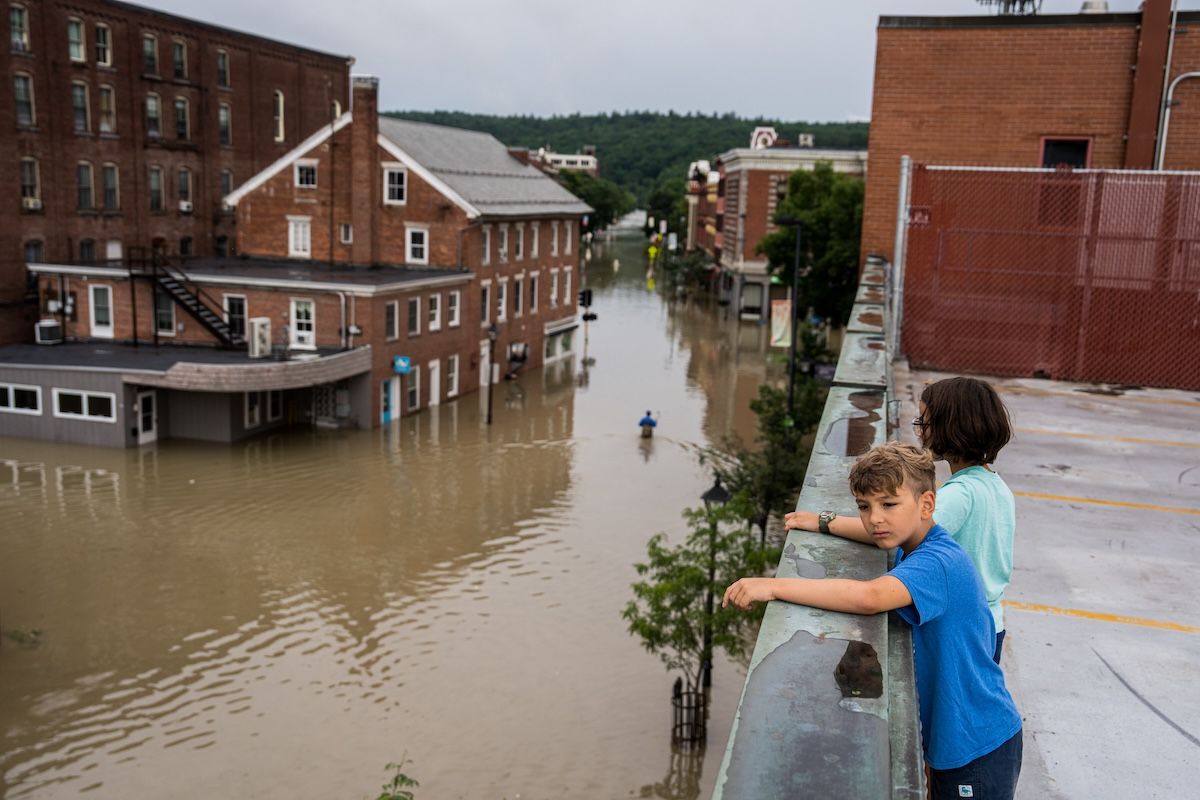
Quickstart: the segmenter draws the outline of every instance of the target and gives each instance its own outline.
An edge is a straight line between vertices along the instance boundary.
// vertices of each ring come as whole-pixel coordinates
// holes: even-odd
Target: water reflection
[[[383,765],[407,752],[429,796],[614,796],[630,794],[629,785],[712,788],[696,752],[682,759],[670,746],[669,675],[627,635],[619,615],[647,538],[656,531],[683,532],[678,514],[708,483],[691,452],[733,429],[753,435],[749,402],[766,370],[762,332],[720,321],[701,304],[664,304],[634,268],[615,273],[613,259],[636,265],[642,247],[618,243],[597,249],[587,272],[601,318],[590,327],[588,359],[570,358],[495,387],[495,425],[483,425],[482,393],[468,396],[375,432],[289,431],[233,446],[173,441],[126,452],[0,439],[0,625],[44,629],[42,645],[0,647],[0,797],[361,796],[384,781]],[[745,670],[718,663],[709,746],[722,754]],[[639,440],[635,421],[649,407],[663,420],[654,440]]]

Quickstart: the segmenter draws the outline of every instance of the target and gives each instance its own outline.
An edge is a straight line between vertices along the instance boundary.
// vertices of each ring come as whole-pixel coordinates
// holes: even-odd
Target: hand
[[[728,587],[722,600],[722,607],[726,607],[731,603],[742,610],[749,610],[755,602],[767,602],[774,599],[774,593],[772,587],[772,578],[742,578]]]
[[[785,529],[800,529],[814,532],[819,530],[819,516],[817,512],[799,510],[785,515],[784,520]]]

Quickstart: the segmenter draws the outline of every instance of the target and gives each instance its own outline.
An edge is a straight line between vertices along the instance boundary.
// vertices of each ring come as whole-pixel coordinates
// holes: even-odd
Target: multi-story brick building
[[[1200,11],[1179,11],[1173,26],[1170,0],[1147,0],[1138,13],[1014,16],[924,17],[880,17],[878,28],[869,152],[871,168],[866,190],[861,251],[891,257],[894,248],[901,155],[908,155],[917,163],[1009,167],[1074,166],[1147,169],[1157,166],[1166,169],[1200,169],[1200,79],[1179,79],[1200,70]],[[1162,130],[1165,91],[1176,81],[1167,131]]]
[[[486,385],[500,376],[565,358],[573,352],[579,220],[589,207],[487,134],[378,117],[376,79],[355,77],[352,109],[318,130],[225,198],[236,213],[238,257],[197,257],[172,266],[158,259],[144,265],[36,264],[42,316],[65,344],[0,347],[0,433],[127,446],[170,436],[231,440],[294,422],[373,427]]]
[[[229,253],[234,219],[222,209],[221,198],[341,112],[347,101],[350,60],[129,4],[104,0],[15,0],[9,4],[9,52],[5,59],[8,74],[0,93],[0,191],[5,199],[0,205],[0,342],[29,340],[35,319],[27,295],[25,263],[117,262],[138,248],[190,255]]]

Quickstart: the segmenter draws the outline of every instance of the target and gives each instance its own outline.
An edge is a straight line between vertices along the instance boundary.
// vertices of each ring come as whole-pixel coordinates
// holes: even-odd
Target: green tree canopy
[[[566,188],[593,208],[594,212],[589,227],[593,230],[607,228],[617,219],[635,208],[635,199],[633,195],[607,179],[580,172],[563,171],[560,176]]]

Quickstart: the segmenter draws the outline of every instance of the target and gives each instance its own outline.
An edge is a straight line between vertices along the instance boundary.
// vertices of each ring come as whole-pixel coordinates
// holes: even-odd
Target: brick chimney
[[[353,227],[353,240],[351,246],[351,260],[355,265],[370,266],[379,262],[379,214],[382,201],[382,173],[377,155],[378,121],[378,77],[357,75],[352,77],[351,108],[352,115],[351,132],[351,223]]]
[[[530,164],[530,152],[528,148],[509,147],[507,151],[510,156],[525,164]]]

